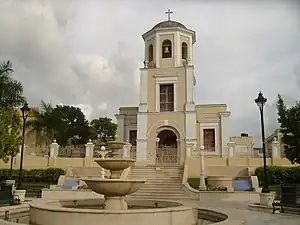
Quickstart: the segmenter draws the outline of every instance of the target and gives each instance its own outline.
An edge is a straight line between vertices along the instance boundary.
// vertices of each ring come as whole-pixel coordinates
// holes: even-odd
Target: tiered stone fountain
[[[105,199],[104,205],[104,209],[111,210],[127,210],[128,208],[127,204],[125,200],[125,196],[133,193],[140,189],[141,187],[146,181],[145,179],[136,179],[132,180],[126,179],[121,179],[121,176],[124,170],[130,167],[135,161],[135,160],[118,157],[120,156],[119,150],[120,151],[126,143],[124,142],[112,141],[107,143],[107,146],[109,150],[109,154],[108,155],[113,158],[103,158],[95,160],[96,163],[103,168],[110,171],[110,175],[109,179],[104,179],[94,178],[82,179],[86,182],[87,186],[95,192],[104,195]]]
[[[146,179],[122,179],[122,173],[125,169],[130,167],[136,160],[120,157],[119,151],[128,143],[114,141],[108,143],[109,154],[107,158],[96,159],[95,162],[103,168],[110,171],[110,176],[108,179],[95,177],[89,178],[82,178],[86,183],[90,189],[104,196],[104,201],[102,197],[86,199],[78,198],[74,198],[67,200],[41,200],[33,201],[30,205],[30,224],[47,225],[58,225],[62,224],[67,225],[113,225],[117,224],[132,225],[138,224],[149,225],[196,225],[199,221],[201,224],[206,221],[199,219],[203,213],[199,214],[199,210],[182,204],[178,202],[167,201],[163,200],[139,199],[134,199],[128,200],[128,206],[125,196],[136,192],[146,181]],[[216,212],[210,211],[209,215]]]

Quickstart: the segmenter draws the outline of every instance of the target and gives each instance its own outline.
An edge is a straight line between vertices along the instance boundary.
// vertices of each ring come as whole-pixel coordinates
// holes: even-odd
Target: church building
[[[228,149],[227,144],[230,138],[230,113],[227,109],[227,104],[196,104],[194,95],[196,82],[194,68],[194,60],[193,53],[196,40],[196,33],[181,23],[170,20],[170,11],[168,11],[168,20],[158,23],[151,29],[142,35],[144,41],[145,55],[144,67],[140,69],[140,90],[139,103],[137,107],[119,107],[119,113],[116,115],[118,127],[118,136],[120,141],[129,141],[132,145],[132,153],[135,157],[138,164],[145,165],[165,164],[174,163],[180,165],[184,164],[187,155],[200,150],[200,146],[204,146],[205,154],[223,157],[228,156]]]

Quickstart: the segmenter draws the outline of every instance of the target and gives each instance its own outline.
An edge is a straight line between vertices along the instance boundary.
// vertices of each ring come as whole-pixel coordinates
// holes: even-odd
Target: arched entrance
[[[178,149],[178,137],[172,130],[168,129],[164,129],[159,132],[156,139],[156,164],[158,165],[171,166],[175,166],[179,164]]]

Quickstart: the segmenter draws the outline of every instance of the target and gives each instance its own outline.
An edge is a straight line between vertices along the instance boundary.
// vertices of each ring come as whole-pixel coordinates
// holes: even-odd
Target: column
[[[200,191],[204,191],[208,189],[207,188],[205,182],[205,172],[204,157],[204,146],[201,146],[200,149],[200,176],[199,189]]]
[[[155,40],[156,40],[155,47],[156,47],[155,52],[155,58],[156,68],[159,68],[160,66],[160,45],[161,47],[160,41],[160,37],[158,33],[156,33]]]
[[[194,61],[193,60],[193,42],[191,37],[189,40],[189,42],[188,53],[191,66],[192,64],[193,66]]]
[[[229,152],[228,153],[227,142],[229,141],[230,135],[230,121],[229,117],[231,113],[229,112],[222,112],[221,114],[220,112],[221,122],[221,139],[222,137],[221,144],[221,157],[228,156]]]
[[[94,155],[94,145],[91,140],[90,138],[88,142],[85,146],[85,157],[93,157]]]
[[[117,121],[117,126],[118,124],[117,130],[117,134],[120,141],[124,141],[124,131],[125,123],[124,125],[125,121],[125,115],[116,115]]]
[[[178,32],[176,32],[174,36],[174,63],[175,67],[177,67],[181,66],[181,48],[180,33]]]
[[[277,157],[281,157],[280,148],[280,144],[277,139],[276,137],[275,137],[272,142],[272,158]]]

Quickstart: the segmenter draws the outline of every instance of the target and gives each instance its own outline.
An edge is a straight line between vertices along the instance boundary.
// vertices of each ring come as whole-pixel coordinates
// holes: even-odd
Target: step
[[[130,195],[130,197],[139,198],[155,199],[159,198],[160,199],[187,199],[190,197],[183,195],[156,195],[150,194],[152,195],[145,195],[143,194],[139,195],[134,194]]]
[[[176,194],[174,195],[180,194],[185,195],[185,193],[181,190],[176,190],[172,191],[168,190],[155,190],[155,191],[154,193],[151,189],[150,191],[146,189],[141,189],[136,193],[144,193],[149,194],[147,193],[151,194],[155,193],[156,194],[168,195],[172,195]]]
[[[149,196],[147,197],[155,196],[159,196],[172,197],[170,196],[175,197],[184,197],[186,196],[185,193],[173,193],[175,194],[171,193],[170,194],[166,193],[154,193],[156,194],[152,193],[141,192],[137,192],[133,194],[130,195],[134,196],[138,196],[136,195],[143,196]]]
[[[150,182],[161,183],[180,183],[183,181],[180,179],[177,180],[173,179],[146,179],[146,182]]]
[[[152,176],[183,176],[183,174],[181,173],[157,173],[141,172],[132,171],[128,173],[128,175],[133,174],[141,175]]]
[[[172,179],[176,179],[181,180],[182,178],[182,176],[168,176],[170,177],[164,176],[151,176],[143,175],[145,176],[134,175],[131,175],[127,176],[127,178],[134,177],[136,177],[148,179],[156,179],[154,178],[159,179],[165,180]]]
[[[166,188],[175,189],[182,188],[182,184],[181,183],[179,184],[160,184],[158,185],[154,183],[145,183],[142,187],[157,188]]]

